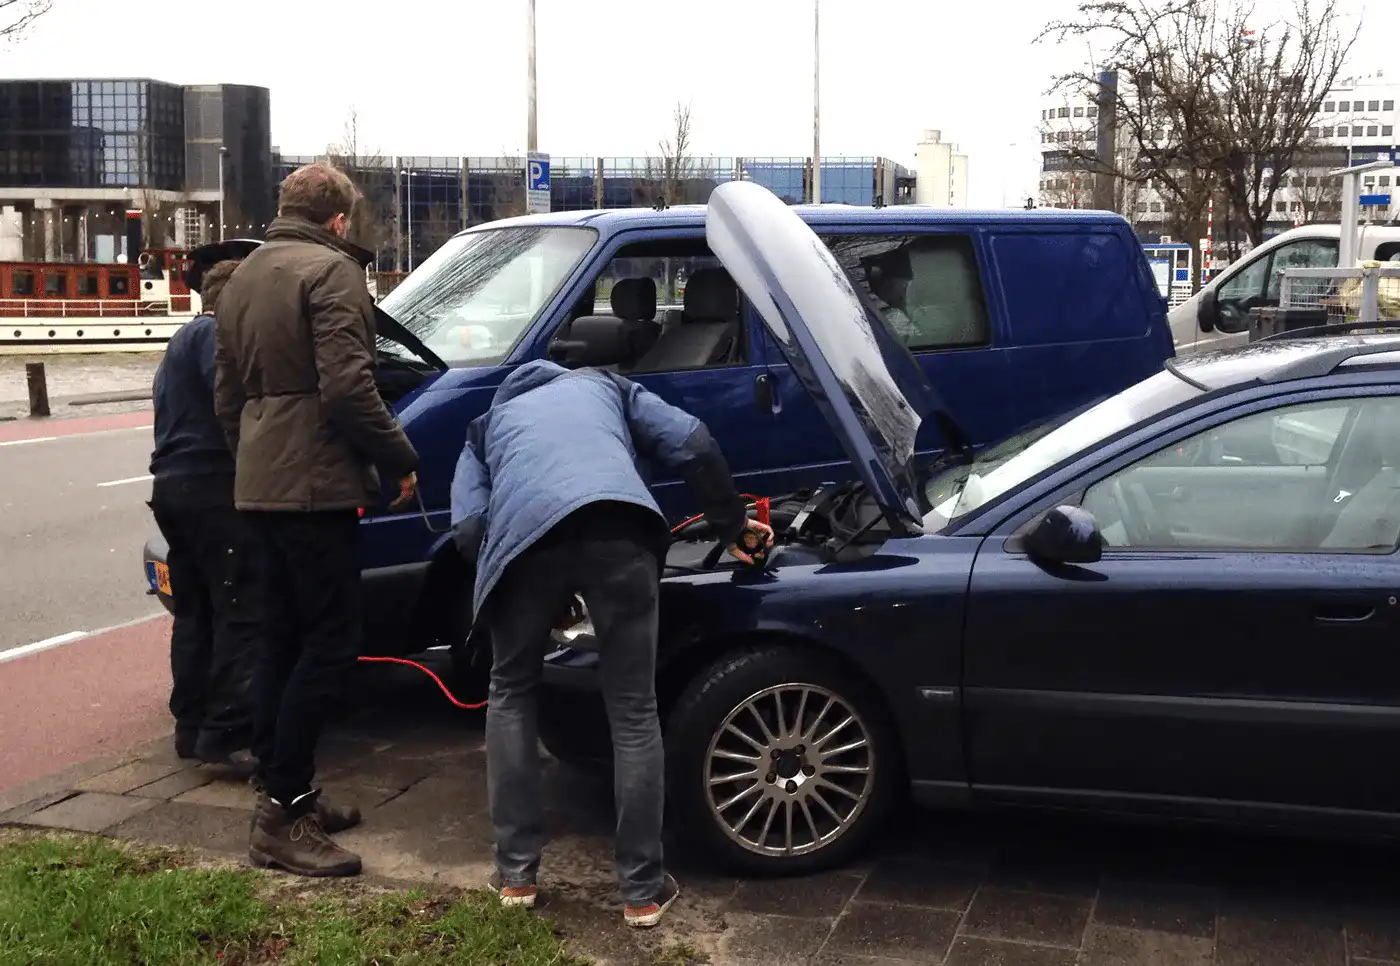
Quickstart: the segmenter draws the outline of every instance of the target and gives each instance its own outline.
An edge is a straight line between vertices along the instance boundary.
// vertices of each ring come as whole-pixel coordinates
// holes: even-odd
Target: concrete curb
[[[151,401],[153,394],[153,387],[142,390],[128,390],[89,394],[71,397],[64,401],[69,406],[80,406],[139,401]]]

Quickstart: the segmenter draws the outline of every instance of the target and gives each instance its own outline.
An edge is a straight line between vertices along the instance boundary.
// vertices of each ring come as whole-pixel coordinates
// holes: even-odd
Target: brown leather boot
[[[338,846],[325,832],[314,807],[301,815],[294,815],[265,794],[259,796],[249,846],[249,858],[253,865],[264,868],[279,868],[295,874],[314,877],[358,875],[362,866],[360,857]]]
[[[353,805],[335,805],[326,802],[319,792],[316,802],[316,813],[325,832],[334,835],[358,826],[362,819],[360,809]],[[258,796],[264,795],[264,788],[260,779],[256,776],[249,780]]]

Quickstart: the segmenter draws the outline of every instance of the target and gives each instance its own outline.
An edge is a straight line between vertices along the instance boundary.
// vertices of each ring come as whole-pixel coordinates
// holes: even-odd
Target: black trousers
[[[169,706],[183,740],[196,740],[201,754],[217,757],[250,745],[251,736],[251,675],[259,640],[259,623],[253,600],[253,575],[246,531],[232,503],[216,504],[177,485],[158,485],[150,504],[158,526],[168,544],[173,612],[171,643],[172,688]]]
[[[257,602],[264,629],[254,677],[254,752],[259,761],[259,774],[270,797],[287,806],[313,789],[316,747],[325,722],[339,707],[346,679],[359,655],[362,637],[358,518],[354,511],[304,512],[243,512],[257,547],[258,581]]]

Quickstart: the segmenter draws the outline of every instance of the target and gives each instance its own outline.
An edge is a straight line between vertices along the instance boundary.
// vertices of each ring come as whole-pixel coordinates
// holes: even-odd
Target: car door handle
[[[1364,604],[1331,603],[1315,605],[1313,609],[1314,620],[1321,623],[1360,623],[1368,620],[1375,616],[1376,607]]]
[[[755,380],[755,407],[761,414],[773,414],[776,410],[776,397],[774,381],[770,374],[764,373],[758,375]]]

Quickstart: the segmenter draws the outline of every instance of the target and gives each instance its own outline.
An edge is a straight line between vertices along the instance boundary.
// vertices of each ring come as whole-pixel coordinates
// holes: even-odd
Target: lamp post
[[[221,243],[225,237],[224,221],[225,217],[225,166],[228,150],[226,146],[220,145],[218,151],[218,178],[219,194],[218,217],[219,224],[218,229],[218,239]]]
[[[536,39],[536,0],[528,0],[527,41],[527,152],[538,151],[537,134]]]
[[[821,204],[821,163],[820,140],[820,27],[819,16],[820,0],[814,0],[814,96],[812,182],[812,203]]]
[[[412,186],[413,169],[402,169],[400,173],[407,177],[407,236],[408,270],[410,274],[413,269],[413,248],[414,244],[413,231]]]

